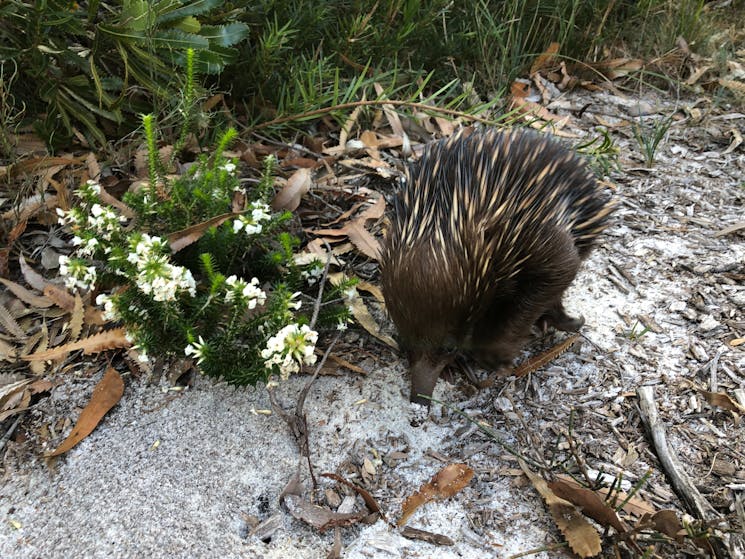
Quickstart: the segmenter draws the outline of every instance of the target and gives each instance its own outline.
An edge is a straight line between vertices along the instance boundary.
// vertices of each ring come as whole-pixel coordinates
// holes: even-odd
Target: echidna
[[[420,159],[408,168],[405,183],[397,194],[391,226],[387,234],[381,260],[382,286],[388,310],[397,328],[403,348],[409,352],[412,402],[430,403],[419,395],[431,396],[440,373],[458,351],[468,353],[483,365],[497,369],[508,366],[528,339],[534,323],[563,330],[577,330],[585,320],[566,315],[561,299],[603,228],[614,206],[582,159],[551,138],[526,130],[464,129],[451,137],[427,145]]]

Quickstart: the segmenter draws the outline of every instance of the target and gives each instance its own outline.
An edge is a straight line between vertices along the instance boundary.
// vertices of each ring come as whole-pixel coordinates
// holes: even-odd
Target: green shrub
[[[253,384],[277,373],[281,378],[316,360],[314,350],[319,331],[345,327],[350,315],[345,303],[355,292],[352,281],[343,281],[337,286],[325,286],[316,323],[310,324],[316,289],[312,287],[325,267],[318,260],[300,261],[295,253],[300,241],[288,232],[289,212],[274,213],[268,204],[272,191],[272,158],[268,158],[261,184],[246,193],[242,211],[231,214],[231,209],[243,196],[235,162],[221,155],[236,134],[232,129],[223,134],[213,155],[204,155],[183,175],[171,182],[160,182],[157,165],[152,165],[149,184],[123,198],[133,215],[101,202],[100,187],[92,180],[76,191],[76,205],[68,211],[58,210],[61,223],[71,228],[75,253],[60,258],[60,272],[69,288],[102,290],[95,301],[104,308],[106,319],[123,323],[144,360],[153,355],[169,358],[194,357],[203,372],[235,384]],[[151,151],[154,144],[152,120],[147,116],[146,134]],[[185,247],[174,250],[174,239],[188,239]]]

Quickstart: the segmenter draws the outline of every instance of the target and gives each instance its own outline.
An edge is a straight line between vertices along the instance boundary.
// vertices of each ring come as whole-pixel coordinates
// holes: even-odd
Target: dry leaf
[[[232,213],[223,214],[173,233],[168,236],[168,241],[172,252],[175,253],[199,240],[211,227],[218,227],[229,219],[239,214]]]
[[[289,494],[284,496],[283,501],[288,511],[293,517],[306,523],[312,526],[321,532],[333,527],[351,525],[358,522],[368,514],[365,512],[345,513],[337,513],[321,506],[315,505],[303,500],[299,495]]]
[[[9,333],[13,335],[17,338],[24,339],[26,338],[26,334],[7,308],[2,304],[0,302],[0,323],[5,329]]]
[[[675,540],[679,543],[683,541],[686,535],[686,531],[675,511],[666,509],[658,511],[652,514],[646,514],[641,518],[640,523],[651,523],[655,530]]]
[[[124,389],[124,384],[120,375],[113,367],[109,367],[103,377],[94,390],[90,401],[81,413],[75,426],[66,439],[53,451],[44,455],[48,457],[57,456],[68,451],[90,434],[109,410],[121,399]]]
[[[531,67],[530,72],[531,75],[552,64],[559,50],[560,44],[557,42],[552,42],[546,50],[545,52],[539,55]]]
[[[398,345],[393,338],[380,332],[380,327],[371,314],[360,297],[354,297],[349,304],[350,309],[356,321],[372,335],[385,343],[391,347],[398,348]]]
[[[558,480],[548,483],[549,488],[559,497],[579,506],[583,513],[596,521],[604,527],[612,527],[619,533],[625,533],[626,527],[618,517],[615,510],[609,507],[601,497],[596,492],[584,487],[573,481],[569,482],[562,480]]]
[[[600,536],[597,531],[580,513],[573,504],[555,495],[544,479],[530,470],[522,460],[518,460],[521,468],[546,503],[557,526],[564,535],[569,545],[574,552],[581,557],[591,557],[597,555],[601,550]]]
[[[380,246],[378,242],[364,227],[360,221],[355,220],[344,227],[345,230],[351,242],[364,254],[375,261],[379,260],[381,252]]]
[[[23,274],[24,278],[28,284],[39,292],[43,292],[47,283],[45,279],[28,265],[22,254],[19,257],[19,262],[22,274]]]
[[[322,473],[321,476],[329,478],[345,485],[355,491],[361,496],[369,510],[369,511],[379,513],[385,521],[385,516],[375,498],[365,489],[353,483],[346,480],[337,474],[331,473]]]
[[[124,328],[116,328],[114,329],[105,331],[78,341],[66,344],[44,351],[21,357],[27,361],[32,361],[56,359],[65,355],[70,352],[82,349],[83,353],[87,355],[97,353],[111,349],[128,347],[132,344],[126,337],[126,332]]]
[[[84,307],[82,299],[79,294],[76,293],[75,298],[75,304],[70,321],[70,332],[69,341],[74,342],[78,340],[81,334],[82,330],[84,315]]]
[[[417,492],[407,497],[402,506],[402,515],[397,523],[399,527],[404,525],[413,513],[422,505],[434,500],[442,500],[451,497],[467,486],[474,474],[473,470],[465,463],[448,464],[442,469],[428,482],[421,486]]]
[[[709,404],[743,416],[745,413],[745,407],[740,404],[729,396],[728,394],[721,392],[711,392],[703,390],[699,390],[700,393]]]
[[[48,298],[53,301],[55,305],[66,311],[71,312],[74,310],[75,304],[75,299],[68,291],[60,287],[50,283],[47,283],[43,289],[44,295]]]
[[[311,171],[305,168],[297,170],[288,180],[286,185],[277,193],[271,203],[271,206],[274,211],[278,211],[282,210],[293,211],[299,206],[302,196],[308,192],[312,184]]]
[[[54,303],[46,297],[37,295],[24,287],[16,283],[0,277],[0,282],[6,286],[14,295],[24,302],[36,308],[47,308]]]

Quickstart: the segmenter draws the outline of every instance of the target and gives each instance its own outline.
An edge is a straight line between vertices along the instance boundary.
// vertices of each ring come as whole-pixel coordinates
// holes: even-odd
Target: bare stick
[[[665,427],[659,418],[658,412],[654,398],[654,390],[652,386],[642,386],[637,389],[637,394],[639,401],[642,420],[652,439],[656,452],[664,471],[671,483],[673,488],[683,502],[689,512],[700,519],[711,524],[716,524],[721,518],[719,514],[712,506],[700,493],[691,480],[678,460],[676,455],[672,453],[666,439]],[[739,556],[733,550],[731,546],[735,542],[725,533],[720,540],[711,537],[710,543],[716,557],[721,559]]]
[[[658,412],[654,398],[654,390],[652,386],[642,386],[637,389],[642,419],[652,439],[656,453],[666,474],[678,496],[682,499],[690,513],[702,520],[712,520],[718,518],[718,514],[706,499],[702,496],[689,477],[678,460],[676,455],[671,452],[666,439],[665,427],[659,418]]]

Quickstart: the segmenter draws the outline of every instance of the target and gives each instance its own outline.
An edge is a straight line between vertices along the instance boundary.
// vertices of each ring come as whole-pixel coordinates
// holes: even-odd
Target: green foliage
[[[135,126],[135,114],[157,112],[163,127],[170,121],[162,116],[167,113],[182,115],[200,95],[198,84],[183,83],[184,68],[191,64],[197,72],[213,74],[219,88],[230,92],[234,101],[246,107],[248,120],[254,123],[358,100],[379,98],[412,99],[441,90],[440,103],[455,102],[464,111],[487,101],[497,103],[509,86],[553,42],[560,43],[560,55],[570,60],[595,60],[608,57],[608,49],[621,45],[638,56],[667,52],[680,35],[694,45],[706,35],[710,16],[701,0],[599,0],[593,3],[576,0],[327,0],[320,2],[308,0],[127,0],[78,4],[63,0],[8,0],[0,5],[0,63],[12,62],[20,74],[8,96],[16,113],[28,106],[27,116],[45,115],[35,124],[51,144],[64,144],[79,130],[93,143],[103,144],[107,137],[118,136]],[[185,144],[183,129],[174,129],[165,135],[179,147]],[[191,61],[186,53],[190,47],[195,52]],[[307,121],[319,115],[305,115]]]
[[[345,327],[350,317],[345,301],[355,294],[351,280],[324,289],[315,324],[309,325],[318,287],[312,286],[325,266],[317,261],[299,262],[296,253],[300,241],[288,231],[289,212],[273,213],[270,207],[273,163],[268,162],[259,186],[243,194],[236,171],[236,162],[223,157],[223,151],[237,135],[230,129],[219,137],[217,150],[209,157],[200,157],[185,174],[168,183],[155,173],[156,183],[125,195],[124,200],[136,217],[124,218],[116,209],[101,203],[99,186],[91,180],[76,192],[77,204],[68,212],[60,211],[61,221],[73,231],[74,255],[60,258],[60,272],[69,288],[100,289],[96,302],[104,307],[106,317],[124,324],[144,359],[156,355],[172,359],[186,355],[196,359],[203,373],[237,384],[254,384],[276,374],[283,378],[316,360],[314,350],[319,331]],[[156,160],[154,121],[150,115],[143,116],[151,162]],[[189,245],[174,253],[172,239],[188,239]],[[238,200],[244,200],[244,209],[238,215],[229,213]]]
[[[388,98],[414,98],[425,75],[430,92],[448,83],[453,84],[443,102],[456,98],[478,106],[480,99],[499,100],[512,82],[553,42],[559,42],[561,55],[571,60],[604,57],[611,40],[627,43],[641,27],[655,32],[655,43],[634,43],[650,51],[665,51],[674,46],[678,34],[691,40],[700,32],[702,1],[684,0],[688,9],[681,10],[678,2],[664,0],[583,2],[578,0],[470,0],[462,3],[449,0],[392,0],[368,1],[330,0],[321,3],[304,0],[241,0],[231,3],[250,27],[250,38],[244,45],[234,71],[221,76],[221,82],[248,105],[250,113],[258,119],[303,113],[319,107],[332,106],[355,99],[380,97],[371,87],[373,82],[382,85]]]
[[[103,145],[108,137],[136,124],[134,117],[138,112],[148,112],[156,104],[168,105],[178,98],[182,87],[174,78],[187,63],[184,53],[190,48],[196,52],[193,63],[198,71],[218,73],[238,55],[234,46],[246,37],[248,29],[244,23],[230,21],[232,14],[219,10],[223,3],[216,0],[124,0],[120,2],[92,2],[83,4],[62,0],[7,0],[0,5],[0,64],[15,64],[20,74],[13,91],[17,107],[27,105],[32,115],[45,114],[44,119],[36,123],[41,135],[53,145],[65,144],[77,128],[81,130],[91,143]],[[201,20],[208,18],[217,21],[217,25],[205,25]]]
[[[671,115],[665,117],[645,119],[640,116],[637,122],[632,123],[632,131],[637,142],[644,157],[647,167],[653,167],[657,151],[674,121]]]
[[[604,128],[599,131],[600,135],[589,139],[575,146],[576,151],[588,156],[590,165],[596,173],[602,176],[606,175],[612,170],[620,170],[620,166],[618,161],[619,149],[615,144],[607,129]]]

